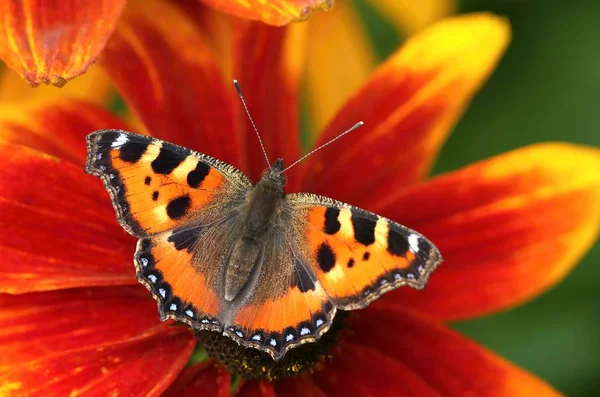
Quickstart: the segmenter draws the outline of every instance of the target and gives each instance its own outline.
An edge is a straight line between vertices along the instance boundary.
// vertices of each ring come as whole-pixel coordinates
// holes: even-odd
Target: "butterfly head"
[[[283,173],[284,169],[284,163],[282,158],[278,158],[271,167],[264,170],[262,176],[262,180],[273,183],[279,186],[283,187],[287,181],[287,176]]]

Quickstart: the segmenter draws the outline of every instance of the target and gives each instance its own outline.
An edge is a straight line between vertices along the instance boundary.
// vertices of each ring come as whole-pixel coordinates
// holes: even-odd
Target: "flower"
[[[84,73],[95,62],[115,28],[127,2],[132,9],[145,6],[145,0],[101,0],[92,2],[79,0],[74,2],[57,2],[51,6],[44,3],[27,1],[23,2],[8,1],[0,5],[0,13],[3,17],[3,22],[0,26],[0,58],[31,85],[35,86],[41,83],[63,86],[70,80]],[[275,25],[284,25],[292,21],[306,19],[313,9],[332,9],[334,0],[179,0],[182,7],[196,1],[204,3],[222,12]],[[455,7],[455,0],[430,0],[417,3],[405,0],[369,0],[371,6],[385,12],[404,33],[411,33],[452,12]],[[352,38],[359,52],[345,45],[345,49],[357,55],[357,63],[370,68],[374,66],[365,42],[357,15],[341,1],[340,11],[329,17],[329,24],[334,23],[346,45]],[[318,34],[322,34],[323,21],[313,24],[312,30]],[[322,43],[330,43],[326,36]],[[343,19],[348,19],[347,23],[339,23]]]
[[[445,19],[413,37],[371,76],[369,80],[344,106],[318,138],[320,144],[361,119],[367,125],[345,139],[343,150],[324,149],[289,173],[288,191],[307,191],[327,195],[376,212],[422,232],[437,244],[446,259],[423,292],[403,288],[389,293],[348,319],[349,335],[343,335],[332,359],[318,364],[313,373],[274,383],[252,380],[236,383],[239,395],[334,394],[362,391],[383,394],[403,392],[421,395],[554,395],[559,394],[544,382],[447,328],[443,322],[493,313],[524,302],[555,284],[574,266],[596,238],[600,213],[600,151],[562,143],[538,144],[507,153],[431,179],[424,178],[455,121],[495,65],[509,40],[508,22],[487,13]],[[6,165],[0,168],[0,331],[0,390],[1,394],[64,395],[81,393],[134,395],[229,394],[231,376],[211,359],[184,369],[197,340],[188,327],[159,323],[155,303],[135,279],[132,258],[136,240],[121,231],[101,182],[83,173],[86,133],[103,128],[129,128],[124,121],[83,99],[67,99],[3,106],[0,115],[0,154]],[[235,19],[231,34],[232,53],[229,71],[214,58],[219,47],[209,39],[200,9],[156,1],[146,8],[123,14],[100,62],[121,93],[143,131],[231,162],[255,179],[265,166],[257,142],[227,78],[234,74],[244,88],[246,98],[268,151],[289,161],[300,156],[297,96],[306,37],[298,26],[281,29]]]

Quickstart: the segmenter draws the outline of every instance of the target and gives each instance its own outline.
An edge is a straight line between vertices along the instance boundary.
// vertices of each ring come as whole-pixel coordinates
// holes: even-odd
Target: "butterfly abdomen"
[[[262,178],[249,193],[241,211],[243,217],[242,230],[240,237],[234,246],[227,262],[225,274],[224,297],[226,301],[233,301],[248,283],[253,273],[260,264],[260,255],[266,240],[265,236],[277,223],[283,205],[284,195],[282,184],[267,178]]]

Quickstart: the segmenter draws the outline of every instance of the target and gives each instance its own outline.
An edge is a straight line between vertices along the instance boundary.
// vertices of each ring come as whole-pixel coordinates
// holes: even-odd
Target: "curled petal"
[[[302,190],[314,192],[333,197],[364,207],[393,187],[397,188],[419,180],[428,170],[454,124],[474,94],[493,69],[508,43],[511,30],[504,19],[484,13],[449,18],[433,25],[411,39],[394,55],[375,72],[363,88],[346,104],[321,135],[318,144],[326,142],[361,120],[365,122],[365,126],[345,139],[346,145],[335,152],[330,148],[321,152],[308,162]],[[353,178],[359,185],[347,181],[348,172],[352,172]]]
[[[389,396],[397,395],[398,391],[402,389],[402,395],[408,397],[414,396],[435,397],[440,397],[436,390],[430,386],[415,372],[401,362],[383,353],[371,348],[350,343],[342,343],[339,354],[330,365],[323,365],[324,369],[316,371],[313,377],[315,383],[329,395],[336,396],[356,395],[365,397],[374,395]]]
[[[356,332],[352,337],[353,343],[359,343],[372,349],[408,368],[442,396],[463,396],[468,395],[491,396],[533,396],[540,397],[561,396],[558,392],[540,379],[508,362],[466,338],[450,330],[440,323],[413,312],[400,309],[380,309],[368,308],[354,318],[352,328]]]
[[[59,160],[22,146],[0,144],[0,157],[11,166],[0,167],[0,258],[0,292],[17,293],[68,288],[82,286],[136,284],[135,272],[132,262],[135,240],[122,231],[115,221],[115,214],[101,182],[83,172],[82,168],[64,160]]]
[[[185,365],[195,345],[195,339],[192,332],[186,327],[163,326],[154,328],[143,335],[112,344],[85,348],[51,356],[13,367],[0,375],[0,394],[5,395],[9,394],[35,396],[61,395],[65,396],[86,394],[99,396],[114,395],[139,396],[159,396],[170,384]]]
[[[377,305],[409,306],[446,320],[463,319],[495,312],[516,305],[539,294],[562,279],[586,252],[596,239],[600,222],[600,150],[567,144],[538,144],[496,157],[441,176],[388,196],[372,208],[379,213],[399,221],[425,234],[437,245],[445,260],[433,275],[424,292],[399,290],[385,296]]]
[[[312,10],[317,9],[322,9],[326,10],[332,7],[334,0],[271,0],[267,1],[261,0],[200,0],[200,1],[221,11],[243,18],[254,20],[258,20],[271,25],[281,26],[293,21],[302,20],[308,18]]]
[[[240,83],[251,115],[260,132],[267,153],[273,163],[275,157],[284,159],[288,165],[300,156],[300,137],[298,131],[298,105],[297,101],[299,80],[303,70],[306,39],[303,25],[296,25],[286,28],[276,28],[259,23],[244,21],[237,21],[234,31],[234,74]],[[259,178],[262,171],[270,165],[266,164],[255,132],[241,105],[237,105],[236,109],[248,166],[244,170],[254,179]]]
[[[43,100],[17,104],[7,103],[0,107],[0,142],[20,144],[72,162],[83,168],[86,156],[86,149],[85,136],[95,130],[109,128],[118,128],[127,129],[127,125],[121,120],[110,113],[90,103],[74,99],[61,99],[52,101]]]
[[[69,80],[84,73],[100,53],[113,30],[126,0],[105,0],[89,1],[85,0],[55,1],[50,4],[33,0],[8,0],[0,3],[0,57],[8,65],[19,73],[32,87],[41,83],[62,86]]]
[[[390,20],[397,28],[400,31],[407,35],[413,34],[438,20],[455,13],[457,6],[457,0],[423,0],[419,1],[407,0],[369,0],[369,3],[374,7],[379,10],[382,16]]]
[[[7,370],[16,365],[60,353],[85,347],[118,342],[142,333],[159,324],[158,316],[155,303],[144,288],[136,286],[119,288],[109,287],[88,288],[32,293],[17,295],[0,294],[0,348],[3,353],[0,357],[0,372]]]
[[[193,397],[197,396],[216,397],[228,397],[230,394],[230,389],[231,381],[229,373],[221,366],[211,361],[206,362],[188,367],[180,373],[178,377],[164,393],[162,397]]]
[[[59,90],[51,86],[40,86],[34,89],[23,83],[22,78],[16,73],[7,68],[4,71],[0,65],[0,102],[4,102],[3,106],[12,102],[20,102],[20,105],[28,105],[33,102],[42,102],[46,101],[49,103],[66,98],[74,98],[93,103],[106,107],[110,102],[116,92],[112,83],[107,74],[102,68],[96,67],[90,69],[86,73]]]
[[[331,12],[325,13],[319,13],[311,17],[308,23],[308,41],[306,61],[306,92],[309,106],[312,138],[316,138],[321,131],[346,101],[369,77],[377,62],[373,48],[359,14],[352,4],[343,1],[337,3]]]
[[[157,0],[153,1],[130,1],[114,33],[107,45],[100,62],[107,71],[134,114],[144,124],[151,135],[206,153],[237,166],[240,166],[239,151],[239,142],[236,132],[232,108],[235,90],[232,84],[226,84],[215,57],[201,27],[197,25],[198,20],[189,15],[202,7],[198,4],[180,8],[175,2]]]

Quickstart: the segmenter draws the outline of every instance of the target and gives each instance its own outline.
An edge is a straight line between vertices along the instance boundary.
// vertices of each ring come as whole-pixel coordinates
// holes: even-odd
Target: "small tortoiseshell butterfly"
[[[278,158],[256,184],[235,167],[203,154],[157,139],[120,130],[101,130],[87,136],[88,155],[85,172],[101,177],[111,197],[120,225],[128,232],[139,239],[134,257],[138,280],[148,288],[158,303],[160,318],[180,320],[196,329],[218,331],[243,345],[267,352],[275,360],[282,358],[288,350],[303,343],[314,342],[329,329],[337,309],[350,310],[363,308],[386,292],[405,285],[421,289],[442,259],[436,247],[422,235],[399,224],[369,212],[329,198],[307,193],[286,194],[283,160]]]

